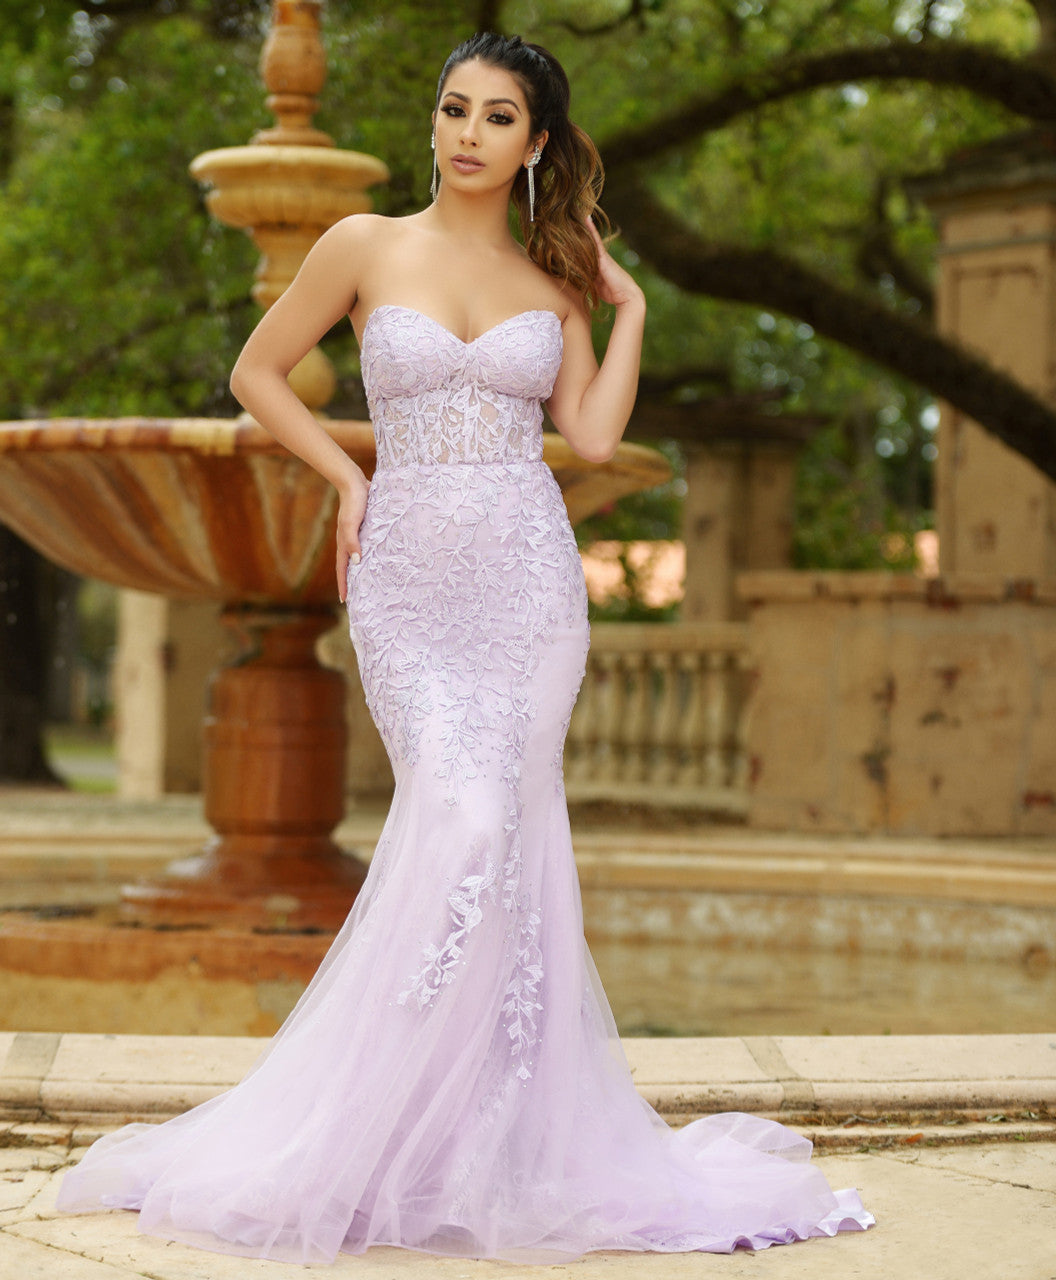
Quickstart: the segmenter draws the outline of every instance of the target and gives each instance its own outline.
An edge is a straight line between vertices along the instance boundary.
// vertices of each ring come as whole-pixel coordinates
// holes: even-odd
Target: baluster
[[[724,757],[724,743],[727,712],[728,654],[721,650],[707,652],[705,656],[703,689],[704,705],[704,782],[709,789],[720,789],[726,784],[726,773]]]
[[[568,780],[586,794],[616,798],[635,794],[649,798],[649,786],[656,788],[656,803],[670,787],[682,791],[685,803],[706,808],[719,804],[725,812],[746,806],[748,778],[747,738],[751,699],[748,694],[754,667],[745,647],[729,630],[686,625],[647,630],[618,624],[596,626],[583,687],[570,725],[566,755]]]
[[[747,650],[740,650],[733,659],[736,684],[733,695],[734,706],[731,729],[731,768],[730,787],[736,793],[746,797],[750,778],[750,764],[748,750],[749,719],[753,702],[751,695],[751,687],[756,677],[754,662]]]
[[[621,729],[625,700],[625,693],[619,653],[608,651],[599,654],[599,670],[604,697],[604,705],[598,718],[598,727],[601,749],[597,777],[615,790],[622,775],[622,750]]]
[[[678,656],[679,668],[685,679],[686,689],[679,736],[683,756],[678,769],[678,782],[682,785],[694,789],[700,788],[703,778],[703,746],[702,742],[703,716],[702,706],[703,686],[701,675],[701,653],[694,651],[682,651]]]
[[[651,749],[650,730],[652,692],[646,653],[640,649],[623,655],[624,680],[628,706],[624,716],[622,738],[624,750],[622,779],[628,782],[642,782],[648,777],[648,761]]]
[[[677,654],[667,651],[654,651],[649,654],[649,675],[656,674],[661,685],[652,725],[652,741],[653,749],[647,780],[660,784],[670,784],[676,781],[679,756],[679,674]]]

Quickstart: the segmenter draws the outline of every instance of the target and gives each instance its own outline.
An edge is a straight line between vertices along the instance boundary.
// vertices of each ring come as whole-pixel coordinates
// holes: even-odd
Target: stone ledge
[[[766,889],[767,893],[810,894],[940,900],[996,905],[1009,904],[1039,908],[1056,906],[1056,859],[1051,852],[994,858],[987,863],[964,856],[960,847],[916,842],[916,859],[894,855],[865,841],[814,840],[812,847],[781,847],[775,839],[771,848],[759,837],[755,845],[697,841],[681,849],[673,838],[665,849],[620,849],[616,840],[600,842],[577,841],[576,859],[582,889],[643,887],[652,890],[728,892]]]
[[[801,1118],[828,1125],[856,1117],[936,1116],[985,1119],[985,1112],[995,1111],[1046,1122],[1056,1113],[1056,1035],[627,1039],[624,1043],[638,1090],[675,1124],[716,1110],[741,1110]],[[138,1119],[159,1120],[178,1113],[238,1083],[268,1041],[248,1037],[124,1036],[0,1032],[0,1118],[12,1122],[108,1126]]]
[[[1047,606],[1056,605],[1056,578],[1013,578],[991,574],[956,574],[927,578],[915,575],[874,571],[757,570],[737,575],[736,590],[739,598],[756,604],[801,602],[821,600],[873,602],[907,601],[947,608],[962,603],[993,603],[1014,602]]]

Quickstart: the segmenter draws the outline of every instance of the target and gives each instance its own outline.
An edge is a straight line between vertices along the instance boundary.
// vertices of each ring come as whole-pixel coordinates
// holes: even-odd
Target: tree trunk
[[[43,738],[48,648],[40,607],[40,557],[10,530],[0,526],[0,782],[59,784],[59,780],[46,761]]]

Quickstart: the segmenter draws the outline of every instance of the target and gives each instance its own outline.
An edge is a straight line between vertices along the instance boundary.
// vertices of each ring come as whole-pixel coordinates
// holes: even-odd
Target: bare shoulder
[[[349,216],[338,221],[321,236],[311,253],[324,273],[346,285],[350,300],[349,309],[354,314],[365,293],[369,297],[376,291],[379,273],[384,271],[385,265],[400,257],[407,238],[406,218],[391,218],[376,214],[364,213]]]
[[[366,266],[394,252],[400,252],[422,240],[423,233],[418,221],[419,215],[392,217],[370,213],[350,215],[336,223],[320,238],[319,244],[327,243],[333,251],[353,256]]]
[[[524,280],[518,292],[538,300],[530,305],[534,308],[549,310],[555,312],[564,327],[569,320],[586,315],[582,302],[571,288],[533,262],[524,253],[521,265],[516,268],[515,276],[518,281]]]
[[[371,251],[385,241],[391,234],[391,226],[396,220],[373,214],[363,213],[348,216],[338,221],[324,233],[319,242],[338,250],[362,253]]]
[[[560,301],[554,308],[560,317],[565,331],[589,335],[592,327],[592,319],[584,298],[566,284],[554,281],[557,286],[556,293]]]

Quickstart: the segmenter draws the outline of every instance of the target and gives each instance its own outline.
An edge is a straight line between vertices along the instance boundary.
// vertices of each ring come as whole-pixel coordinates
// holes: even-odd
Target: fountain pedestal
[[[123,900],[139,919],[218,919],[253,927],[337,930],[365,877],[365,867],[337,846],[329,834],[343,816],[346,741],[343,678],[317,661],[315,640],[334,623],[332,610],[228,606],[220,616],[240,642],[236,656],[212,678],[203,735],[204,811],[216,834],[200,854],[172,865],[165,876],[124,888]]]

